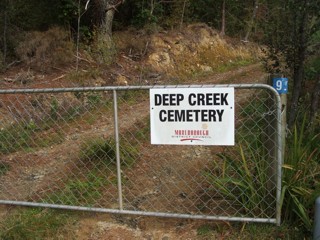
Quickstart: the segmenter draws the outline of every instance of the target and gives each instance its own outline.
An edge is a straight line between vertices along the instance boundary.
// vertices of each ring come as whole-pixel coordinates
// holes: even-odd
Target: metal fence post
[[[315,210],[314,223],[313,236],[313,240],[320,240],[320,196],[316,199],[315,204]]]
[[[279,131],[277,134],[277,129],[273,127],[277,125],[277,120],[274,116],[275,115],[268,115],[267,118],[268,123],[269,123],[266,130],[265,143],[267,147],[269,157],[272,162],[269,167],[268,172],[271,176],[270,181],[266,184],[268,184],[268,189],[272,189],[272,188],[277,182],[277,168],[278,164],[277,160],[277,155],[278,151],[277,147],[281,147],[274,144],[277,142]],[[273,98],[271,99],[267,99],[266,105],[272,105],[276,104],[276,100],[277,99]],[[272,80],[274,76],[270,75],[269,75],[267,80],[268,84],[268,85],[272,86]],[[281,120],[279,119],[278,119],[279,122]]]
[[[288,83],[287,78],[283,78],[283,75],[277,75],[279,76],[273,75],[272,77],[272,74],[269,78],[269,82],[278,93],[280,96],[280,112],[281,116],[279,116],[278,121],[280,121],[280,126],[281,124],[280,131],[276,134],[280,135],[278,137],[280,141],[279,140],[279,145],[278,147],[280,152],[280,156],[278,156],[278,162],[280,158],[279,168],[278,172],[279,171],[278,175],[280,174],[280,178],[278,177],[280,182],[280,186],[281,186],[282,176],[282,167],[285,155],[286,136],[287,122],[287,117],[286,113],[287,109],[287,101]],[[281,207],[280,205],[278,210],[279,212],[279,216],[277,220],[277,224],[280,225],[281,221],[280,217],[281,215]]]
[[[115,135],[116,151],[116,155],[117,173],[118,193],[119,210],[123,210],[123,205],[122,190],[121,171],[120,153],[119,138],[119,133],[118,114],[117,93],[117,90],[113,90],[114,106],[114,123]]]

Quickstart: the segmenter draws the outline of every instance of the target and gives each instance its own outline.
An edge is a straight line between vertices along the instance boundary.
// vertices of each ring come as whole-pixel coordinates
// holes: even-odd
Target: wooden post
[[[287,120],[287,94],[282,94],[280,95],[281,99],[281,107],[282,105],[281,114],[281,140],[282,138],[281,145],[282,157],[282,161],[284,161],[285,153],[286,142],[286,138]],[[283,165],[283,162],[282,163]]]
[[[275,142],[277,138],[277,136],[275,130],[276,122],[273,114],[269,120],[268,119],[269,125],[267,129],[268,140],[266,141],[266,145],[269,152],[269,154],[268,154],[271,159],[272,163],[270,166],[269,173],[272,178],[270,183],[270,187],[275,186],[275,185],[277,181],[277,157],[276,159],[278,149],[275,148]],[[280,88],[275,90],[277,90],[280,94],[281,104],[281,119],[279,119],[281,122],[281,131],[277,134],[281,134],[281,139],[280,146],[278,146],[281,150],[281,158],[282,160],[283,161],[285,154],[286,137],[287,121],[287,95],[285,90],[283,93],[282,88],[279,92],[279,89],[283,87],[284,86],[279,86]],[[270,75],[269,80],[269,84],[273,86],[273,79],[276,78],[280,78],[283,76],[279,75],[277,76],[275,75]],[[274,106],[274,100],[270,100],[273,102],[268,102],[268,104],[273,104]],[[282,161],[281,165],[283,164],[283,162]]]

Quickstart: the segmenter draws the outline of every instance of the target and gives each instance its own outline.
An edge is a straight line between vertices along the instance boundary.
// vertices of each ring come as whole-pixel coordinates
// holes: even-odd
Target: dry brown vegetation
[[[63,86],[91,86],[152,84],[170,84],[188,81],[196,81],[197,77],[219,72],[223,72],[239,66],[244,66],[258,61],[261,55],[258,47],[252,44],[246,44],[225,38],[221,38],[217,32],[204,24],[193,24],[180,31],[166,31],[151,33],[141,30],[133,29],[113,34],[114,43],[107,46],[101,46],[94,43],[89,47],[80,47],[78,54],[70,36],[65,30],[55,27],[45,32],[31,32],[25,35],[24,39],[15,50],[22,62],[9,70],[3,75],[4,82],[10,84],[2,87],[15,87],[10,83],[20,83],[22,88],[28,82],[28,87]],[[26,74],[26,79],[19,79]],[[76,60],[77,56],[79,61],[77,66]]]
[[[64,30],[58,27],[54,27],[45,32],[28,32],[25,36],[23,41],[19,45],[16,50],[16,53],[20,59],[30,67],[39,68],[43,70],[47,67],[53,67],[60,66],[66,64],[71,63],[74,57],[73,48],[73,44],[68,33]]]

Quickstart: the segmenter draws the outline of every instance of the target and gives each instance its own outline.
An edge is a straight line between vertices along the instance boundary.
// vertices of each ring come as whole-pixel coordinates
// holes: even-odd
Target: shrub
[[[73,60],[73,44],[67,31],[57,27],[54,27],[45,32],[40,32],[36,31],[27,33],[23,41],[19,45],[16,49],[16,53],[19,58],[30,65],[34,67],[39,67],[42,69],[46,66],[59,66],[64,64],[69,63]]]
[[[91,163],[100,165],[101,164],[109,165],[110,164],[115,164],[116,158],[116,154],[114,144],[112,141],[103,139],[104,138],[99,138],[97,139],[93,139],[89,140],[82,146],[81,151],[80,158],[83,163]]]
[[[83,144],[80,155],[80,159],[83,164],[89,163],[99,167],[100,166],[106,166],[109,168],[116,165],[116,144],[114,140],[110,139],[98,138],[90,139]],[[136,147],[123,142],[120,147],[120,153],[119,151],[120,156],[121,164],[127,167],[132,165],[136,159],[138,155],[138,151]]]

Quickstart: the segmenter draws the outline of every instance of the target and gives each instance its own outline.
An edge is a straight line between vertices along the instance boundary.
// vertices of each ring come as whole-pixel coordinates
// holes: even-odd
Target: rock
[[[95,86],[96,86],[100,87],[105,85],[105,80],[100,77],[98,77],[95,81]]]
[[[123,75],[120,75],[120,74],[116,77],[115,81],[115,85],[120,86],[128,86],[128,78]]]
[[[199,65],[200,69],[205,72],[212,72],[213,71],[212,67],[204,65]]]
[[[170,66],[171,64],[171,59],[169,53],[165,52],[157,52],[159,53],[154,53],[150,55],[149,56],[148,62],[153,66],[156,66],[162,68],[166,68]]]

